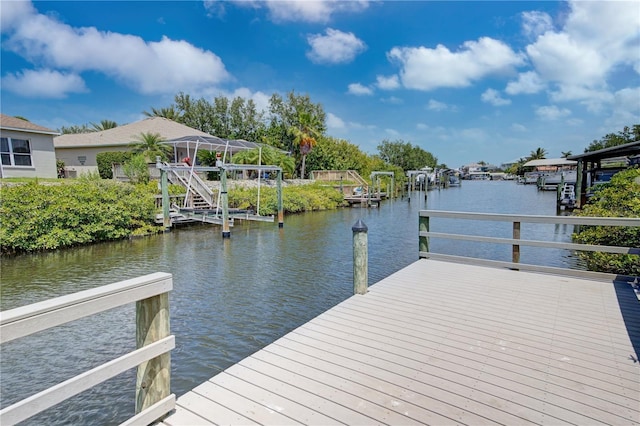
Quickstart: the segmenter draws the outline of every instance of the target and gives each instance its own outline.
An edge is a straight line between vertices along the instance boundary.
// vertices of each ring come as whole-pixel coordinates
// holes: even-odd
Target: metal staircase
[[[187,192],[184,203],[183,208],[204,209],[214,209],[216,205],[214,193],[199,176],[188,167],[172,167],[168,169],[168,179],[171,183],[183,186]]]

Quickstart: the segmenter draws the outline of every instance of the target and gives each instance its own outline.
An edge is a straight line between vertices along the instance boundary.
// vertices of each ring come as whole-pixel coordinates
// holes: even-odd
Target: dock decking
[[[630,284],[623,282],[605,282],[459,264],[422,259],[372,286],[364,297],[355,295],[178,398],[176,410],[160,424],[168,426],[222,424],[363,424],[471,424],[580,424],[640,424],[640,304]]]

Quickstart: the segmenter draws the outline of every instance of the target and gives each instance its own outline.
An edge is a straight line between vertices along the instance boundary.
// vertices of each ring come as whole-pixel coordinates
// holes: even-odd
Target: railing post
[[[170,395],[170,380],[171,362],[170,353],[165,353],[139,365],[137,370],[136,397],[135,409],[137,414]],[[141,348],[169,336],[170,332],[169,305],[168,291],[159,295],[136,302],[136,338],[137,348]]]
[[[429,232],[429,216],[419,216],[419,232]],[[419,235],[419,252],[429,252],[429,241],[427,236]]]
[[[512,247],[512,262],[515,263],[519,263],[520,259],[520,245],[518,244],[513,244]],[[513,239],[520,239],[520,235],[521,223],[519,222],[515,222],[514,220],[513,225]]]
[[[277,193],[278,225],[279,228],[283,228],[284,224],[283,216],[283,208],[282,185],[282,170],[279,170],[277,174]]]
[[[362,220],[358,220],[352,227],[353,237],[353,270],[354,294],[366,294],[368,285],[368,237],[367,235],[368,229]]]
[[[231,234],[229,224],[228,198],[227,185],[227,170],[222,168],[221,175],[221,192],[222,214],[222,238],[230,238]]]

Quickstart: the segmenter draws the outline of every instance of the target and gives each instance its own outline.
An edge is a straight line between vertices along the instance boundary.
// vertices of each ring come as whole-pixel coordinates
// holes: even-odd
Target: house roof
[[[40,133],[45,134],[58,135],[59,132],[47,128],[16,117],[9,116],[4,114],[0,114],[0,129],[13,130],[34,133]]]
[[[88,147],[111,146],[125,146],[137,141],[136,137],[143,133],[155,133],[159,134],[166,140],[174,139],[186,136],[196,136],[213,137],[207,133],[192,128],[168,119],[160,117],[151,117],[136,122],[120,126],[110,129],[96,132],[72,134],[65,134],[54,138],[54,148],[73,148]]]
[[[567,166],[576,165],[578,161],[569,160],[566,158],[555,158],[551,159],[541,159],[531,160],[522,165],[528,167],[549,166],[562,166],[566,165]]]
[[[596,161],[604,159],[626,156],[632,156],[640,153],[640,140],[637,141],[615,146],[595,151],[586,152],[582,154],[574,155],[567,157],[573,160],[577,160]]]

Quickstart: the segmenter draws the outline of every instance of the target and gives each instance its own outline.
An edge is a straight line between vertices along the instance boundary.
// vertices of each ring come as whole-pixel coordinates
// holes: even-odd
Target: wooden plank
[[[136,350],[81,374],[0,410],[0,419],[3,425],[12,425],[22,421],[73,396],[139,365],[140,363],[156,357],[171,350],[175,347],[175,336],[169,336],[152,344]]]
[[[135,416],[120,424],[121,426],[150,425],[173,410],[175,406],[176,399],[174,394],[172,394],[161,400],[137,414]]]
[[[170,274],[162,273],[156,273],[101,287],[72,294],[29,305],[0,313],[0,344],[18,338],[100,312],[143,299],[172,290],[172,279]]]
[[[207,424],[250,425],[257,424],[248,418],[194,392],[189,392],[178,399],[175,420],[173,415],[164,420],[165,423],[178,426]],[[188,420],[191,419],[197,420],[198,417],[204,419],[209,423]]]
[[[301,404],[297,401],[283,397],[264,388],[223,372],[211,379],[215,384],[245,397],[272,410],[285,413],[288,416],[296,420],[299,424],[311,424],[334,425],[343,424],[320,412]]]

